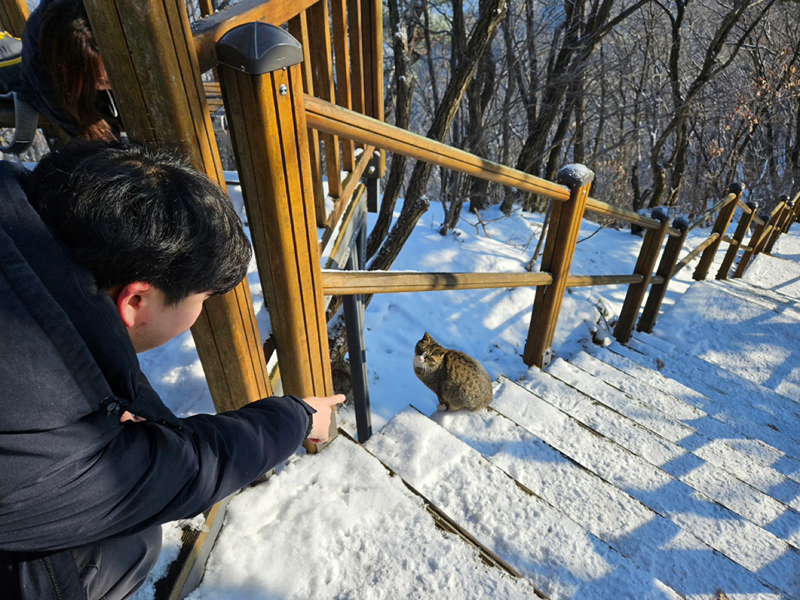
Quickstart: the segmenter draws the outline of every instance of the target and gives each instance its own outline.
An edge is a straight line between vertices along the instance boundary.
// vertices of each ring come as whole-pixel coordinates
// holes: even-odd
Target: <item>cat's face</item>
[[[415,371],[420,372],[424,372],[432,370],[438,367],[444,357],[445,349],[440,345],[426,332],[422,339],[415,345],[415,354],[413,362]]]

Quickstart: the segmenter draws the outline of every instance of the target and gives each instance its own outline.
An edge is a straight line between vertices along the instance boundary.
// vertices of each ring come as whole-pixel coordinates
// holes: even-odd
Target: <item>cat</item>
[[[490,376],[477,360],[462,352],[444,348],[439,344],[426,332],[423,337],[415,346],[415,354],[413,362],[415,374],[424,384],[436,394],[439,401],[437,408],[444,411],[456,411],[464,409],[474,411],[482,409],[489,405],[492,399],[492,382]]]

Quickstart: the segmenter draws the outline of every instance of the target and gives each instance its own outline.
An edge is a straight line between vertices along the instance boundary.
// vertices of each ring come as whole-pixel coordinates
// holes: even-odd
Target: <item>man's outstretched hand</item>
[[[317,411],[312,417],[313,422],[311,432],[308,439],[313,443],[318,444],[326,442],[329,438],[329,433],[331,422],[331,412],[334,406],[345,402],[345,397],[342,393],[327,397],[310,397],[303,400]]]

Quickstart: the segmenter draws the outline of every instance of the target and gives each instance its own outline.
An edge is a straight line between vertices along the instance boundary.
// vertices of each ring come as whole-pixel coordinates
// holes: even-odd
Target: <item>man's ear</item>
[[[120,287],[116,295],[115,301],[121,318],[126,327],[131,328],[141,323],[146,314],[149,303],[149,297],[153,288],[150,284],[143,282],[134,282]]]

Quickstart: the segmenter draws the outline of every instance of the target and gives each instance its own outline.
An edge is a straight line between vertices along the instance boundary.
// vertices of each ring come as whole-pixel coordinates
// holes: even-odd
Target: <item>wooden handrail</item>
[[[325,295],[347,295],[455,290],[531,287],[550,285],[553,280],[550,273],[468,273],[361,271],[332,270],[323,270],[323,290]],[[567,280],[567,288],[606,285],[622,285],[643,282],[643,275],[571,275]],[[663,283],[663,277],[653,276],[650,282]]]
[[[733,201],[737,198],[736,194],[731,193],[696,218],[690,225],[687,230],[689,232],[700,226],[709,216],[716,213],[726,206],[729,203]]]
[[[391,151],[412,158],[513,187],[559,201],[569,200],[568,188],[503,165],[481,158],[469,153],[352,111],[337,106],[306,94],[305,103],[308,125],[317,130],[381,149]]]
[[[192,34],[201,72],[205,72],[217,66],[216,43],[230,30],[240,25],[251,22],[261,21],[280,26],[317,2],[316,0],[243,0],[235,4],[196,21],[192,25]]]
[[[370,145],[480,178],[559,201],[566,201],[569,197],[568,188],[477,156],[467,152],[410,132],[334,105],[307,94],[305,98],[307,118],[309,126],[320,131],[337,135],[343,138]],[[616,217],[649,229],[657,229],[660,225],[659,221],[644,217],[633,211],[614,206],[590,197],[587,201],[586,209],[599,214]],[[670,234],[677,235],[677,230],[670,230]]]
[[[325,295],[345,295],[468,289],[486,289],[516,287],[533,287],[552,284],[553,279],[550,273],[445,273],[373,271],[353,271],[323,270],[323,291]]]
[[[684,268],[695,258],[707,248],[716,241],[719,236],[717,232],[708,237],[705,241],[700,244],[685,257],[681,261],[677,263],[670,277],[671,278],[673,277]]]

